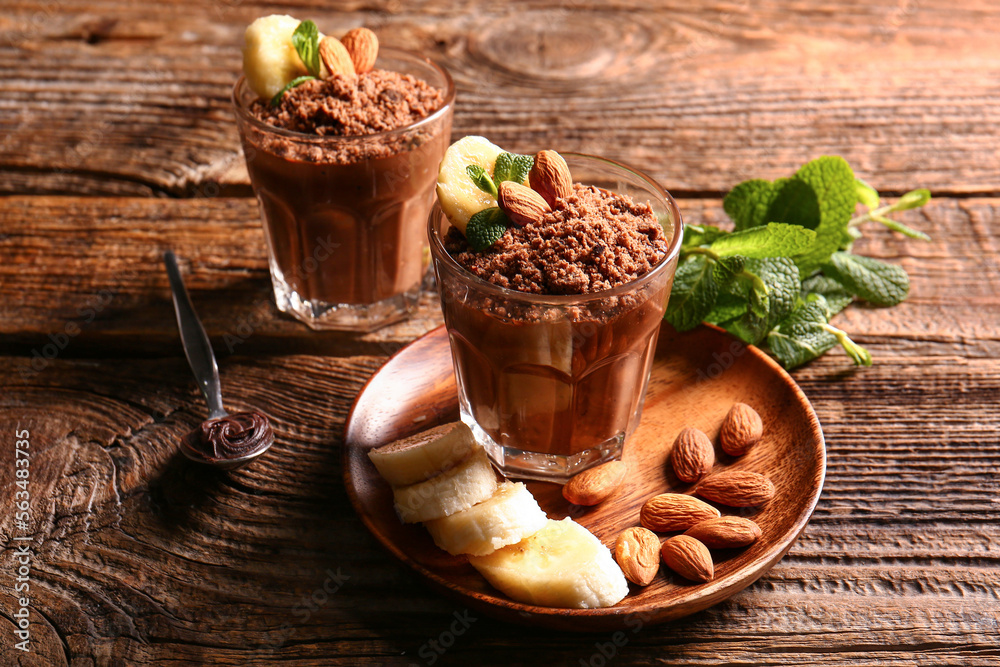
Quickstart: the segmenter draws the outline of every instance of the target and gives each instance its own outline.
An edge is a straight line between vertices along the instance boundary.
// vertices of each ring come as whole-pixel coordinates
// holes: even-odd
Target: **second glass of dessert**
[[[319,33],[315,24],[279,14],[258,19],[246,29],[244,48],[244,75],[234,87],[233,101],[248,169],[264,222],[274,294],[278,308],[317,329],[370,330],[405,317],[415,308],[429,263],[425,222],[434,199],[434,178],[450,137],[454,86],[448,73],[419,54],[379,47],[376,35],[365,28],[353,29],[339,39]]]
[[[585,468],[620,457],[625,441],[639,423],[658,334],[673,281],[682,235],[682,221],[673,199],[649,177],[632,168],[597,157],[543,151],[534,156],[510,155],[481,137],[467,137],[452,145],[442,163],[438,185],[439,204],[429,217],[429,237],[457,380],[461,415],[501,470],[510,476],[564,482]]]

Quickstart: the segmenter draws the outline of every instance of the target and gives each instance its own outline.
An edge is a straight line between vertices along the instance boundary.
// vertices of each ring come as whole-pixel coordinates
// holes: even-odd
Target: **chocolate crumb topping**
[[[627,283],[647,273],[667,252],[668,244],[664,231],[648,203],[638,204],[626,196],[577,183],[571,196],[556,201],[556,206],[539,222],[511,228],[489,249],[480,253],[472,251],[464,237],[453,227],[445,239],[445,247],[456,261],[476,276],[501,287],[529,293],[555,295],[596,293]]]
[[[362,136],[404,127],[427,117],[443,105],[445,96],[442,91],[413,76],[386,70],[375,70],[356,76],[333,75],[329,80],[310,80],[288,91],[276,107],[271,107],[269,101],[257,100],[250,107],[250,113],[269,125],[297,132],[322,136]]]

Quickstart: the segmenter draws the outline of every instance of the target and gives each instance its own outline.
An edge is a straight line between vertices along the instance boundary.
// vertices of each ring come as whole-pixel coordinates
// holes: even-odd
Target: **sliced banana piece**
[[[469,561],[493,586],[516,601],[543,606],[570,608],[592,608],[612,606],[622,600],[628,593],[628,584],[621,570],[606,547],[584,527],[568,518],[561,521],[549,520],[542,529],[518,543],[504,547],[487,556],[470,556]]]
[[[503,482],[491,497],[467,509],[437,520],[429,521],[425,524],[437,546],[454,555],[467,554],[482,556],[508,545],[516,543],[546,526],[547,518],[531,493],[523,483]]]
[[[437,193],[440,204],[449,221],[464,234],[469,220],[475,213],[490,207],[497,206],[496,200],[474,184],[467,171],[467,165],[479,165],[492,176],[497,156],[504,150],[482,137],[473,135],[458,140],[447,149],[440,166],[437,185]]]
[[[468,426],[459,421],[447,423],[370,451],[368,455],[382,477],[394,487],[411,485],[428,479],[454,466],[468,456],[476,445],[472,432]]]
[[[243,56],[243,69],[248,85],[260,97],[269,101],[292,80],[308,73],[295,49],[291,37],[301,21],[289,15],[270,15],[257,19],[247,27],[244,35]]]
[[[394,488],[395,510],[404,523],[426,522],[448,516],[466,509],[490,497],[497,488],[496,474],[484,450],[478,446],[467,458],[454,467],[423,482]]]

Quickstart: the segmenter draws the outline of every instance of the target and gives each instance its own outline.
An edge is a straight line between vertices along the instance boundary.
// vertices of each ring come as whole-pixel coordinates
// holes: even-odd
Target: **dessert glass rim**
[[[384,54],[391,57],[406,57],[413,58],[429,66],[444,78],[446,84],[443,88],[444,100],[440,107],[427,116],[413,123],[389,130],[369,134],[349,135],[319,135],[295,131],[270,125],[254,116],[241,101],[239,93],[246,80],[245,75],[241,74],[233,86],[231,97],[234,108],[241,119],[261,130],[300,141],[304,141],[327,144],[346,143],[362,140],[380,139],[412,131],[437,120],[454,104],[456,93],[456,88],[450,73],[443,67],[431,59],[412,51],[390,47],[380,47],[379,58]]]
[[[679,255],[683,237],[683,220],[674,198],[661,186],[644,172],[607,158],[586,154],[567,152],[559,152],[565,157],[594,160],[628,171],[642,180],[667,202],[668,208],[675,219],[673,236],[666,252],[646,273],[626,283],[604,290],[574,294],[549,295],[524,292],[496,285],[477,276],[456,261],[444,246],[435,224],[444,214],[439,202],[435,202],[428,221],[428,238],[434,254],[452,270],[459,272],[478,289],[495,296],[543,305],[575,305],[581,302],[620,296],[653,279],[668,267],[673,259]]]

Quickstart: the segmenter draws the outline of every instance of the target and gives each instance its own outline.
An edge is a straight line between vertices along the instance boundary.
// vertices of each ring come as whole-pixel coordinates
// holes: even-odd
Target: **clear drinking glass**
[[[449,255],[442,242],[451,225],[439,207],[432,209],[427,228],[457,380],[461,417],[503,472],[511,476],[561,482],[591,466],[620,457],[623,445],[639,422],[657,338],[674,277],[682,236],[682,219],[671,196],[645,174],[618,163],[586,155],[563,154],[575,180],[629,196],[638,203],[649,202],[669,238],[669,251],[646,275],[619,287],[591,294],[547,296],[529,294],[499,287],[470,274]]]
[[[438,166],[449,144],[455,91],[450,75],[430,60],[405,51],[382,48],[375,66],[420,78],[443,92],[444,104],[437,112],[411,125],[391,131],[362,136],[320,136],[279,129],[262,122],[249,113],[248,106],[257,98],[241,76],[234,87],[233,98],[237,123],[254,192],[258,199],[267,242],[271,275],[277,307],[316,329],[370,330],[406,317],[414,310],[429,262],[425,222],[434,201]]]

